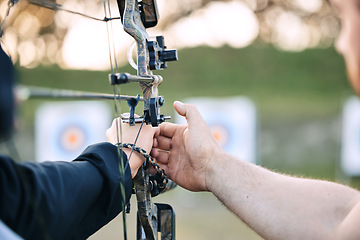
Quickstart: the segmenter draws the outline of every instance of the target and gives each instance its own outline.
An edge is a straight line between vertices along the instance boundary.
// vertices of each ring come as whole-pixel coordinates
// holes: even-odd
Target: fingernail
[[[184,105],[181,101],[175,101],[174,104],[175,105],[181,106]]]

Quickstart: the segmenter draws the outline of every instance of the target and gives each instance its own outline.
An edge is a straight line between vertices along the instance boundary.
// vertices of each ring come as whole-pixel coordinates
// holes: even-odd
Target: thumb
[[[187,117],[186,116],[186,107],[184,103],[183,105],[183,103],[179,101],[175,101],[174,104],[173,103],[175,109],[179,115]]]
[[[187,121],[189,126],[195,126],[199,124],[199,123],[203,124],[204,122],[203,118],[202,117],[197,109],[194,105],[190,104],[185,104],[179,101],[175,101],[174,103],[174,107],[178,114],[185,117]]]

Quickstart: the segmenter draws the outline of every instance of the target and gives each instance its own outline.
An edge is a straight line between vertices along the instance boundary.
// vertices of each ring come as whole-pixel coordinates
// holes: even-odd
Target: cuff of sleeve
[[[127,155],[119,149],[113,144],[104,142],[92,145],[86,148],[82,154],[75,161],[88,161],[94,165],[100,172],[104,178],[104,185],[103,194],[109,194],[109,206],[120,207],[121,212],[121,204],[118,202],[124,199],[121,193],[120,184],[122,182],[125,189],[125,205],[129,202],[132,192],[133,185],[132,184],[132,179],[130,167],[128,163]],[[124,173],[120,175],[120,171],[119,167],[121,163],[120,161],[121,159],[124,167]]]

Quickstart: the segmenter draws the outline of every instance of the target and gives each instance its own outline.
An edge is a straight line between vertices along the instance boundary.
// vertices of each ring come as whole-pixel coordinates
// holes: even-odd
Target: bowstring
[[[147,115],[147,112],[145,113],[140,126],[139,129],[139,130],[133,144],[133,146],[129,155],[129,159],[130,159],[134,150],[136,146],[135,146],[136,144],[141,131]]]
[[[109,55],[111,67],[112,74],[117,73],[118,73],[118,67],[116,55],[116,51],[114,39],[113,28],[112,21],[106,21],[107,32],[108,38],[109,51]],[[113,19],[111,15],[111,10],[110,1],[108,0],[103,0],[104,10],[105,14],[105,18],[103,19]]]
[[[45,0],[27,0],[29,3],[45,8],[56,11],[62,11],[67,12],[72,14],[77,15],[94,20],[99,21],[107,22],[110,21],[120,19],[120,17],[111,18],[105,16],[103,19],[99,18],[83,13],[75,11],[65,8],[61,5],[55,2],[53,2]]]
[[[127,234],[126,213],[125,209],[126,205],[126,196],[124,183],[125,169],[123,155],[123,148],[120,144],[120,147],[117,147],[118,160],[118,167],[119,173],[123,181],[120,181],[120,192],[122,197],[122,201],[121,206],[122,210],[123,230],[124,240],[127,240]],[[120,116],[121,112],[121,100],[117,97],[121,95],[121,90],[119,85],[115,84],[113,85],[114,99],[115,119],[116,129],[115,127],[116,133],[117,143],[122,143],[122,137],[123,133],[121,120]],[[110,65],[112,74],[118,73],[118,67],[116,55],[116,51],[114,39],[113,28],[112,21],[106,21],[107,34],[108,38],[109,54]],[[104,11],[105,17],[104,19],[112,19],[110,1],[108,0],[103,0]],[[128,161],[131,159],[129,157]]]
[[[121,134],[117,134],[117,142],[122,143],[118,148],[118,153],[120,160],[119,168],[120,176],[124,176],[125,168],[129,166],[130,159],[134,150],[141,131],[145,122],[146,117],[147,113],[144,113],[142,121],[137,134],[134,141],[131,151],[128,157],[128,160],[125,167],[123,161],[123,146],[122,137],[123,133],[122,128],[122,124],[119,124],[120,121],[122,121],[119,117],[119,109],[121,111],[121,103],[120,98],[116,99],[115,97],[114,102],[116,122],[116,132]],[[115,45],[114,40],[113,34],[112,21],[106,22],[107,26],[108,39],[109,47],[109,55],[111,67],[112,74],[118,73],[118,66],[117,62]],[[111,15],[110,0],[103,0],[104,7],[105,11],[105,19],[112,19]],[[123,218],[123,225],[124,239],[127,240],[127,230],[126,217],[125,204],[122,204]],[[121,90],[118,84],[113,84],[114,92],[114,96],[120,95]],[[125,202],[125,188],[122,181],[120,184],[121,189],[121,193]]]
[[[0,37],[1,39],[4,32],[4,28],[5,28],[8,17],[9,17],[11,8],[14,6],[15,2],[14,2],[10,0],[8,2],[8,7],[6,11],[6,13],[3,19],[0,23]]]

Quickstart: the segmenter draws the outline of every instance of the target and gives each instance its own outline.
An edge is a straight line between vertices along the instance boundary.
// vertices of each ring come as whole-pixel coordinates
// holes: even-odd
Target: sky
[[[157,32],[157,30],[150,30],[149,36],[164,35],[168,48],[178,48],[195,47],[203,45],[214,47],[220,47],[226,44],[236,48],[244,47],[252,43],[257,37],[259,30],[259,25],[255,15],[247,5],[238,1],[233,1],[227,3],[215,2],[210,4],[203,9],[195,12],[188,17],[181,19],[165,32]],[[72,68],[77,68],[104,69],[109,68],[109,53],[106,24],[102,22],[96,22],[83,18],[79,18],[71,27],[64,41],[62,52],[65,66]],[[118,64],[125,64],[127,60],[126,54],[129,47],[133,42],[132,38],[120,29],[122,28],[120,21],[113,21],[113,34],[116,50],[121,57]],[[86,41],[78,41],[75,39],[86,39]],[[88,50],[91,49],[91,54]]]

